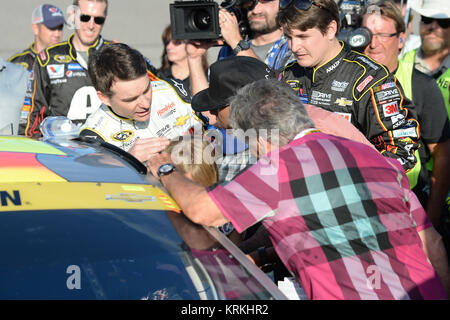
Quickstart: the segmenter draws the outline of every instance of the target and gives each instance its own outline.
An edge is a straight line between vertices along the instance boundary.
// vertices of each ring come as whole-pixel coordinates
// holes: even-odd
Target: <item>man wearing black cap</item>
[[[50,4],[44,4],[37,7],[32,14],[32,25],[31,25],[34,36],[34,42],[26,49],[19,53],[12,56],[8,61],[16,64],[21,65],[29,72],[29,79],[25,99],[20,117],[19,134],[23,135],[25,130],[26,121],[31,107],[32,88],[33,80],[34,80],[33,67],[36,57],[41,51],[60,42],[62,38],[65,21],[62,11],[57,7]]]
[[[237,139],[227,135],[224,129],[230,128],[228,121],[228,115],[230,111],[229,101],[233,98],[237,90],[252,82],[262,79],[277,78],[277,73],[271,69],[263,62],[255,58],[243,56],[235,56],[222,60],[218,61],[211,65],[210,70],[210,81],[209,88],[203,90],[196,94],[191,101],[191,105],[194,111],[203,113],[208,116],[210,125],[217,127],[221,132],[223,151],[224,156],[218,164],[220,181],[228,181],[245,168],[254,159],[247,150],[247,146]],[[324,132],[335,135],[344,137],[372,146],[370,142],[353,125],[343,118],[331,112],[309,105],[305,105],[307,112],[316,124],[316,127]]]
[[[275,73],[267,65],[255,58],[235,56],[212,64],[210,68],[210,84],[208,88],[197,93],[191,101],[191,105],[194,110],[208,116],[210,125],[219,128],[221,134],[218,134],[216,142],[219,149],[223,145],[223,157],[218,164],[219,176],[219,181],[229,181],[249,164],[253,159],[246,145],[237,139],[226,134],[225,129],[230,128],[228,124],[228,115],[230,111],[229,101],[238,89],[254,81],[265,78],[271,78],[275,77]]]

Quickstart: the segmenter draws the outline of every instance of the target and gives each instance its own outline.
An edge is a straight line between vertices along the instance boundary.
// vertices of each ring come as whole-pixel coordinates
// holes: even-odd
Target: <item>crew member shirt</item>
[[[418,231],[430,225],[425,212],[410,189],[408,179],[397,162],[382,156],[371,147],[352,141],[317,132],[298,136],[287,145],[261,159],[230,182],[220,185],[209,191],[210,196],[222,212],[233,224],[237,231],[241,232],[258,222],[262,221],[278,255],[285,265],[296,277],[310,299],[448,299],[438,276],[424,253]]]

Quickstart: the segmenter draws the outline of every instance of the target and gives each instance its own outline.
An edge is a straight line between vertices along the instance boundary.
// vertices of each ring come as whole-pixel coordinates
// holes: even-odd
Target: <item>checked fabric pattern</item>
[[[231,182],[218,186],[209,193],[224,215],[228,217],[237,230],[241,232],[257,222],[262,221],[281,260],[296,276],[310,299],[439,299],[447,297],[439,279],[424,253],[417,231],[426,227],[428,222],[417,199],[410,190],[407,178],[400,166],[365,145],[348,140],[320,133],[312,133],[292,142],[270,155],[270,161],[263,159],[239,175]]]

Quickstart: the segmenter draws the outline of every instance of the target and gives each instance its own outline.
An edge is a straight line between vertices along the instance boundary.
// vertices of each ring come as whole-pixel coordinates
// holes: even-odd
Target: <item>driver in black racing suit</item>
[[[286,8],[281,10],[278,19],[289,39],[289,44],[298,62],[288,65],[280,77],[297,91],[302,101],[342,115],[358,128],[384,156],[397,159],[402,165],[411,180],[417,170],[415,152],[418,147],[419,125],[405,106],[411,102],[404,97],[402,88],[393,75],[384,67],[363,54],[353,51],[345,44],[337,40],[335,36],[338,29],[338,10],[333,0],[318,0],[307,10],[296,9],[293,3]]]

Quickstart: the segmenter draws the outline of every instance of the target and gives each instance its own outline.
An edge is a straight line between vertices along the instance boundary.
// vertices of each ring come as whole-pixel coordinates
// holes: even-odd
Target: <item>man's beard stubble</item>
[[[255,16],[256,15],[252,15],[248,17],[250,28],[253,33],[257,35],[262,35],[271,33],[279,29],[279,27],[276,22],[270,23],[265,15],[264,17],[264,22],[260,21],[252,22],[251,18]]]
[[[450,41],[445,39],[444,38],[442,34],[439,34],[439,41],[434,40],[436,39],[430,40],[426,36],[430,34],[434,31],[431,31],[427,30],[420,33],[422,44],[421,48],[425,55],[433,55],[443,51],[445,49],[450,47]]]

